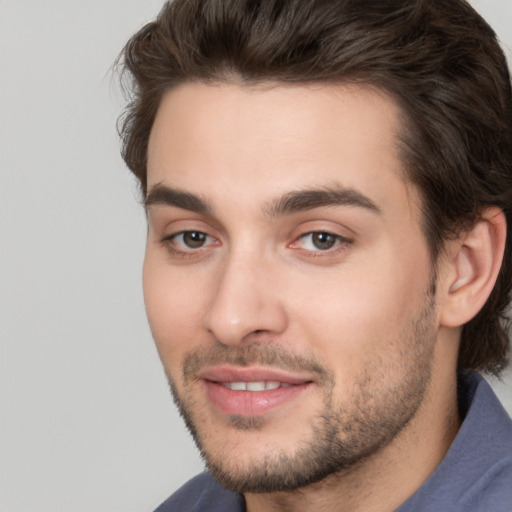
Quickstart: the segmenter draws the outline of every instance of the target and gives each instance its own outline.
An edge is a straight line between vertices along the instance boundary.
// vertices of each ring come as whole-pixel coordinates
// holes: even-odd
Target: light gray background
[[[111,85],[109,68],[128,37],[158,12],[163,0],[0,0],[0,344],[0,512],[111,512],[150,511],[182,483],[202,468],[192,443],[173,407],[145,318],[141,289],[141,272],[146,222],[137,201],[136,186],[119,157],[115,121],[123,103],[117,89]],[[510,57],[512,46],[512,0],[474,0],[475,4],[500,34]],[[512,376],[509,372],[506,382],[495,386],[512,412]]]

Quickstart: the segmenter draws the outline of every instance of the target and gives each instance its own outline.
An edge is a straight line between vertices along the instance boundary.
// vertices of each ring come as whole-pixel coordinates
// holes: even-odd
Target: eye
[[[302,249],[309,251],[327,251],[337,246],[342,243],[348,243],[348,240],[341,236],[326,232],[310,232],[302,235],[294,245],[298,245]]]
[[[202,247],[206,243],[208,236],[204,233],[197,231],[187,231],[178,235],[176,238],[182,242],[185,246],[189,248],[194,249]]]
[[[198,249],[214,243],[213,237],[203,232],[190,230],[192,231],[184,231],[177,233],[165,238],[163,241],[174,251],[181,252],[185,252]]]

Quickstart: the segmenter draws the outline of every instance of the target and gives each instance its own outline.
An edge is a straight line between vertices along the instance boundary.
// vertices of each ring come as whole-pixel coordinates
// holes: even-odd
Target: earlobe
[[[485,210],[480,217],[469,230],[463,232],[458,239],[449,242],[448,255],[446,263],[450,269],[445,273],[447,281],[444,287],[446,291],[445,296],[441,302],[440,315],[440,324],[449,327],[460,327],[472,319],[484,305],[492,291],[502,264],[506,235],[506,220],[502,210],[494,207]]]

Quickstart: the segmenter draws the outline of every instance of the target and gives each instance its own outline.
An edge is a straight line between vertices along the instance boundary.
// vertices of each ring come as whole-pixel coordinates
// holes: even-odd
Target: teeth
[[[265,390],[265,382],[248,382],[247,385],[247,390],[250,391],[261,391]]]
[[[277,381],[258,381],[254,382],[226,382],[222,383],[223,386],[229,389],[236,391],[259,391],[276,389],[280,387],[288,387],[292,384],[285,383],[281,383]]]

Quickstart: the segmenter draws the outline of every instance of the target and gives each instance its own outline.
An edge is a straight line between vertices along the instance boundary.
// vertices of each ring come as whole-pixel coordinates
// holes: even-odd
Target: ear
[[[495,207],[490,207],[485,210],[480,217],[470,229],[462,233],[458,240],[447,241],[446,258],[443,262],[443,281],[438,289],[444,295],[440,298],[440,324],[449,327],[460,327],[472,319],[484,305],[493,289],[502,263],[506,237],[506,220],[502,210]]]

